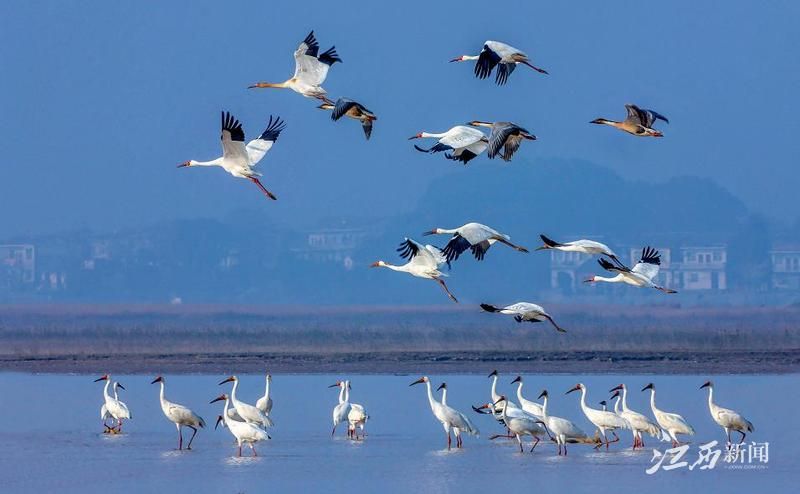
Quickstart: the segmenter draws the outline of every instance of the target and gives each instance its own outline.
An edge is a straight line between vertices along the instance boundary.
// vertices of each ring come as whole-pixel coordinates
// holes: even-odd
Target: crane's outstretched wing
[[[286,125],[279,117],[274,117],[270,116],[269,121],[265,130],[258,138],[251,141],[247,144],[246,149],[251,165],[257,164],[271,148]]]
[[[479,130],[471,127],[461,126],[457,126],[448,131],[448,135],[440,139],[439,142],[455,149],[466,147],[486,138],[485,134]],[[454,130],[456,132],[450,132]]]
[[[658,274],[661,262],[660,253],[655,249],[648,246],[643,249],[641,259],[630,271],[644,276],[650,280],[653,280]]]
[[[244,143],[245,136],[240,122],[228,112],[222,112],[221,119],[222,128],[221,131],[221,138],[223,150],[223,158],[230,160],[247,160],[247,152]]]
[[[488,240],[484,240],[471,246],[471,250],[476,260],[480,261],[484,259],[486,253],[491,246],[492,242]]]
[[[507,82],[508,78],[516,67],[516,63],[502,63],[498,64],[496,75],[496,85],[503,85]]]
[[[601,267],[607,271],[614,272],[628,272],[632,271],[628,267],[621,263],[614,264],[606,259],[601,257],[598,262]]]
[[[476,63],[474,71],[475,72],[475,76],[481,79],[488,77],[494,68],[500,61],[502,57],[498,54],[489,48],[489,46],[485,44]]]
[[[471,247],[471,243],[459,234],[455,233],[445,246],[443,250],[443,253],[447,261],[450,262],[457,260],[462,253]]]
[[[334,47],[319,55],[319,45],[312,30],[298,47],[294,54],[296,65],[294,77],[312,86],[320,86],[327,76],[328,70],[333,63],[341,61]]]

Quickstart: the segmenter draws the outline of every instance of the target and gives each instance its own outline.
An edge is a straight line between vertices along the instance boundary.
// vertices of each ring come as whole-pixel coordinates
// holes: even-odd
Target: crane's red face
[[[595,282],[595,276],[590,276],[592,277],[589,277],[582,282],[586,283],[591,283]]]
[[[422,377],[416,381],[413,382],[409,385],[412,386],[418,384],[429,382],[427,377]]]
[[[621,384],[609,390],[609,392],[612,392],[616,391],[621,390],[624,388],[624,384]]]
[[[337,381],[337,382],[327,387],[331,388],[335,387],[339,387],[343,384],[342,383],[341,381]]]
[[[178,167],[176,168],[187,167],[191,166],[191,161],[187,161],[182,163],[176,166]]]
[[[581,384],[578,384],[572,388],[565,393],[566,394],[579,390],[583,387],[582,386]]]
[[[422,138],[422,132],[419,133],[409,138],[408,140],[414,140],[412,139]]]
[[[227,399],[227,395],[223,394],[222,394],[210,402],[210,403],[214,403],[219,401],[223,401]]]
[[[235,376],[231,376],[226,379],[220,382],[219,385],[225,384],[225,383],[237,381]]]
[[[450,60],[449,62],[451,63],[454,62],[459,62],[463,61],[465,57],[463,55],[461,56],[460,56]]]
[[[106,374],[95,380],[94,382],[97,382],[107,380],[109,379],[109,375],[107,374]]]
[[[157,376],[152,382],[151,380],[151,384],[160,383],[158,382],[163,382],[163,377],[161,376]]]

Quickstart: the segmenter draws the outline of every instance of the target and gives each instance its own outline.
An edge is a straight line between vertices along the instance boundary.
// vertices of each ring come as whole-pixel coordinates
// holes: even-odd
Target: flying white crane
[[[181,427],[184,426],[194,430],[186,449],[190,450],[194,438],[197,433],[199,428],[205,427],[205,422],[200,416],[188,408],[182,405],[168,401],[165,397],[165,379],[161,376],[157,376],[150,384],[160,383],[160,402],[162,410],[167,419],[175,424],[179,435],[179,450],[181,450],[183,443]]]
[[[547,432],[542,420],[525,412],[511,416],[508,413],[508,401],[505,396],[501,396],[499,400],[493,404],[496,406],[501,403],[501,417],[509,430],[516,438],[521,452],[524,452],[521,437],[528,434],[534,441],[529,452],[533,452],[540,440],[540,436],[546,435]]]
[[[642,252],[642,256],[632,269],[621,263],[615,265],[603,258],[599,259],[598,262],[605,270],[619,273],[611,278],[599,276],[592,276],[584,281],[588,283],[597,282],[624,283],[638,287],[654,288],[668,294],[677,293],[677,291],[657,285],[653,280],[656,278],[659,272],[661,261],[659,252],[655,249],[651,247],[645,247]]]
[[[535,66],[531,63],[530,58],[523,52],[507,44],[496,41],[489,40],[484,43],[483,48],[479,55],[463,55],[449,61],[452,62],[460,62],[473,60],[477,60],[475,67],[475,76],[481,79],[487,78],[495,67],[497,67],[497,72],[495,78],[496,84],[501,85],[505,84],[517,65],[521,63],[543,74],[549,74],[545,70]]]
[[[621,399],[621,411],[620,416],[626,420],[630,426],[633,436],[633,449],[644,447],[643,437],[643,433],[647,433],[656,438],[661,438],[661,430],[659,426],[650,420],[644,415],[631,409],[627,405],[627,388],[624,383],[611,389],[610,392],[620,390],[622,394]]]
[[[350,403],[350,408],[347,414],[348,430],[348,436],[352,439],[357,440],[359,439],[357,429],[360,428],[361,432],[361,438],[363,439],[365,435],[364,432],[366,422],[369,418],[363,405],[350,402],[350,394],[351,386],[349,381],[347,381],[345,402]]]
[[[483,260],[485,255],[488,250],[495,242],[499,242],[508,246],[520,252],[528,253],[528,250],[511,242],[511,237],[480,223],[471,222],[454,229],[435,228],[423,234],[425,235],[451,234],[452,236],[442,251],[448,263],[458,259],[461,254],[469,248],[477,260]]]
[[[429,378],[426,375],[421,378],[409,385],[411,386],[422,383],[426,383],[428,397],[431,409],[436,419],[440,421],[447,435],[447,446],[449,451],[451,448],[451,439],[450,430],[452,429],[456,437],[457,448],[462,448],[461,432],[477,436],[480,432],[464,414],[446,405],[446,384],[443,383],[438,389],[443,389],[442,402],[437,401],[434,397]]]
[[[488,147],[488,140],[485,134],[481,131],[475,128],[463,125],[454,126],[444,133],[435,133],[421,132],[409,138],[409,140],[421,138],[438,138],[437,144],[426,150],[414,144],[414,148],[419,151],[425,153],[435,153],[444,151],[447,159],[461,162],[465,165],[471,160],[485,151]]]
[[[618,416],[613,412],[591,408],[586,403],[586,396],[587,390],[584,384],[580,383],[566,392],[568,394],[574,391],[581,390],[581,399],[580,403],[582,411],[586,417],[599,431],[602,438],[602,442],[595,446],[595,450],[605,444],[607,451],[610,443],[618,442],[619,438],[614,430],[619,429],[627,428],[628,424],[625,420]],[[614,440],[609,440],[607,436],[606,432],[610,432],[614,436]]]
[[[367,140],[369,140],[372,133],[373,123],[377,118],[374,113],[369,110],[363,105],[353,100],[346,98],[340,98],[335,102],[325,99],[325,102],[318,106],[319,109],[328,110],[332,110],[331,119],[336,122],[343,116],[360,121],[362,125],[363,131]]]
[[[434,280],[441,286],[451,300],[457,303],[458,301],[450,291],[442,278],[448,276],[437,268],[448,262],[442,253],[438,248],[431,245],[423,245],[409,238],[405,238],[404,242],[400,244],[397,250],[400,254],[401,258],[409,260],[406,264],[399,266],[390,264],[380,260],[372,264],[370,267],[384,267],[395,271],[404,272],[416,277]]]
[[[656,389],[653,383],[649,383],[641,391],[651,390],[650,403],[651,409],[656,420],[661,429],[665,430],[672,440],[672,447],[676,447],[681,444],[677,437],[678,434],[693,435],[695,431],[691,425],[679,414],[662,411],[656,407],[655,400]]]
[[[486,312],[513,315],[515,320],[519,323],[526,321],[534,323],[537,322],[549,321],[558,332],[566,332],[566,330],[559,326],[547,312],[539,305],[527,302],[519,302],[514,304],[503,307],[499,307],[484,303],[480,304],[481,308]]]
[[[272,378],[271,374],[267,373],[265,380],[265,392],[264,396],[258,399],[256,403],[256,407],[260,410],[266,415],[269,416],[271,412],[273,404],[273,401],[270,395],[270,390]]]
[[[230,400],[227,394],[223,394],[210,402],[212,404],[218,401],[225,401],[223,413],[217,420],[217,425],[221,419],[236,440],[238,445],[238,456],[242,457],[242,445],[246,444],[250,446],[253,456],[258,456],[254,443],[272,438],[261,428],[254,424],[240,421],[230,418],[229,411],[229,406]]]
[[[535,250],[557,250],[567,252],[576,252],[591,255],[605,255],[621,266],[621,262],[613,251],[606,245],[596,241],[584,239],[563,243],[557,242],[540,233],[540,237],[545,244]]]
[[[321,86],[325,80],[331,66],[337,62],[342,62],[333,46],[319,55],[319,45],[312,30],[294,52],[295,64],[295,71],[293,77],[282,83],[274,83],[260,82],[253,84],[248,88],[288,88],[306,97],[324,99],[327,93]]]
[[[522,376],[517,376],[510,384],[518,383],[517,392],[517,397],[522,410],[539,418],[542,418],[543,414],[543,406],[537,402],[528,400],[523,397],[522,390],[524,384]]]
[[[584,441],[588,440],[588,436],[574,423],[564,418],[548,415],[547,410],[549,394],[547,390],[543,390],[537,399],[543,399],[542,411],[542,415],[541,419],[543,423],[554,437],[558,446],[558,455],[562,455],[562,445],[563,447],[563,455],[567,456],[567,443],[570,442]]]
[[[699,389],[708,388],[708,400],[709,410],[713,420],[724,429],[727,437],[727,444],[729,448],[732,443],[730,434],[732,430],[739,432],[741,436],[739,444],[743,443],[747,432],[754,432],[754,425],[737,412],[716,405],[713,401],[714,384],[710,381],[706,381]]]
[[[255,167],[271,148],[286,125],[280,118],[271,116],[264,132],[256,139],[252,140],[245,145],[245,135],[240,122],[228,112],[222,112],[222,126],[221,137],[223,152],[223,156],[209,161],[188,160],[177,167],[206,166],[220,166],[234,177],[248,179],[258,186],[263,193],[270,199],[277,200],[276,196],[264,187],[259,178],[263,175],[255,171]]]
[[[633,135],[647,137],[663,137],[663,133],[653,128],[656,121],[659,120],[669,123],[668,119],[662,115],[652,110],[642,109],[632,104],[626,104],[627,116],[625,120],[621,122],[614,121],[603,118],[597,118],[589,123],[608,125]]]
[[[104,392],[104,403],[101,407],[100,415],[105,428],[104,433],[110,433],[115,434],[121,432],[122,424],[123,419],[130,419],[131,415],[127,405],[118,398],[117,388],[125,389],[121,383],[115,381],[112,386],[112,378],[107,374],[93,381],[96,382],[105,381]],[[106,421],[110,418],[117,422],[113,427],[108,426]],[[109,387],[113,387],[114,396],[109,395]]]
[[[346,422],[350,411],[350,404],[348,398],[349,398],[347,390],[349,383],[348,381],[337,381],[337,382],[329,386],[329,388],[336,387],[340,387],[338,403],[334,408],[332,413],[333,427],[331,435],[333,437],[335,433],[335,430],[339,423]],[[349,427],[348,429],[348,437],[349,435]]]
[[[500,153],[500,149],[503,148],[501,158],[508,163],[519,148],[523,139],[533,141],[537,139],[536,136],[518,125],[511,122],[486,122],[477,120],[469,122],[470,126],[481,127],[487,127],[491,129],[488,141],[488,158],[492,159]]]
[[[234,408],[243,421],[249,423],[265,428],[273,426],[272,420],[261,410],[257,407],[241,401],[237,399],[237,392],[239,381],[238,377],[233,375],[220,382],[219,386],[229,382],[233,382],[232,390],[230,394],[230,400]]]

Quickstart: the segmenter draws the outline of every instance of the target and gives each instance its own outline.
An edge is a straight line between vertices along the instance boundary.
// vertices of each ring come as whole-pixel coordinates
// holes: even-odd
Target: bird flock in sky
[[[449,267],[468,248],[478,261],[483,260],[489,248],[499,242],[524,253],[528,250],[511,242],[511,237],[483,224],[471,222],[454,229],[437,228],[427,233],[452,235],[444,248],[422,244],[411,238],[405,238],[397,250],[406,263],[399,266],[380,260],[371,265],[409,274],[416,277],[436,281],[453,302],[459,302],[443,279],[448,275],[439,269],[445,264]],[[281,83],[257,82],[249,88],[289,88],[305,97],[323,101],[317,108],[332,112],[331,117],[335,122],[344,116],[360,121],[367,140],[371,136],[376,116],[362,104],[349,98],[330,99],[322,86],[332,66],[341,60],[334,45],[323,53],[312,30],[294,52],[295,71],[292,77]],[[489,122],[475,120],[440,133],[421,132],[408,139],[437,138],[437,143],[427,149],[414,145],[415,150],[426,153],[444,153],[445,158],[465,164],[486,151],[490,160],[497,156],[509,162],[525,140],[535,141],[537,136],[513,122]],[[270,199],[277,200],[276,196],[263,185],[255,168],[278,139],[286,125],[280,117],[270,117],[265,130],[259,137],[245,144],[245,136],[240,122],[228,112],[223,112],[221,123],[222,156],[210,161],[188,160],[178,167],[207,166],[220,166],[233,176],[250,180]],[[661,262],[660,253],[651,247],[644,248],[640,259],[633,267],[626,266],[608,246],[595,241],[584,239],[560,243],[541,235],[544,245],[537,250],[550,249],[601,256],[598,265],[615,276],[592,276],[584,282],[624,283],[632,286],[653,288],[669,294],[676,292],[655,283]],[[479,55],[462,55],[449,62],[475,62],[474,73],[477,78],[486,79],[494,72],[497,85],[504,85],[520,63],[542,74],[549,74],[546,70],[536,66],[525,52],[504,43],[490,40],[485,42]],[[624,121],[614,121],[603,118],[595,119],[590,123],[608,125],[633,135],[644,137],[664,137],[654,126],[658,119],[668,123],[668,119],[658,112],[626,104],[627,115]],[[565,332],[539,304],[520,302],[501,308],[487,303],[480,306],[487,311],[511,315],[519,322],[535,322],[548,321],[560,332]],[[488,137],[480,128],[490,128]]]
[[[490,436],[490,440],[501,438],[516,439],[519,450],[523,452],[523,436],[531,437],[531,453],[541,440],[557,444],[557,455],[567,455],[567,444],[586,444],[598,449],[604,446],[608,450],[610,445],[620,440],[617,431],[627,430],[631,432],[634,450],[645,447],[644,436],[648,435],[660,441],[670,441],[673,448],[681,445],[679,435],[694,435],[694,429],[681,415],[656,408],[656,387],[651,382],[640,390],[650,392],[650,406],[654,420],[628,407],[626,384],[620,384],[610,389],[611,399],[616,399],[612,410],[608,408],[606,399],[600,402],[602,409],[587,405],[587,386],[579,382],[565,393],[580,392],[580,407],[586,418],[597,430],[593,436],[588,435],[574,422],[548,413],[549,392],[545,389],[539,395],[540,403],[523,397],[524,378],[517,376],[510,384],[516,384],[516,402],[497,391],[499,373],[494,371],[488,376],[492,381],[490,391],[491,401],[473,408],[474,412],[490,415],[505,429],[505,433]],[[255,443],[271,439],[267,430],[275,425],[271,417],[273,405],[270,389],[272,376],[267,374],[264,394],[253,406],[237,398],[238,376],[230,376],[218,384],[233,383],[229,394],[223,393],[209,403],[224,402],[222,412],[217,418],[215,429],[221,424],[232,434],[238,446],[238,456],[242,456],[242,446],[247,445],[256,457]],[[470,418],[447,403],[448,384],[442,382],[435,391],[441,391],[440,400],[435,396],[430,377],[424,376],[409,385],[425,384],[432,413],[445,429],[448,450],[452,447],[451,430],[456,440],[456,449],[463,446],[462,434],[478,436],[479,430]],[[350,380],[339,380],[328,388],[339,388],[338,401],[332,411],[333,429],[330,436],[335,436],[337,425],[346,424],[347,439],[363,441],[369,416],[364,405],[350,401]],[[106,373],[94,382],[105,381],[101,418],[106,435],[122,433],[123,421],[133,418],[129,408],[119,397],[118,389],[126,389]],[[184,449],[182,427],[193,430],[185,449],[190,449],[198,430],[206,425],[204,419],[190,408],[168,400],[165,396],[165,379],[159,375],[150,384],[160,384],[160,404],[165,417],[175,425],[179,436],[178,449]],[[714,385],[708,380],[699,389],[708,388],[708,407],[713,420],[725,430],[728,448],[732,445],[731,431],[740,433],[740,445],[754,425],[737,412],[719,406],[713,401]]]

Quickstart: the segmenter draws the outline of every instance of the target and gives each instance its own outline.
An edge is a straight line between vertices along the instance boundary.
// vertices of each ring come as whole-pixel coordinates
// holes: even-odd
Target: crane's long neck
[[[115,401],[119,401],[117,388],[117,384],[116,382],[113,388],[114,398]]]
[[[620,403],[621,400],[620,395],[618,395],[614,404],[614,412],[617,414],[621,414]]]
[[[107,379],[104,388],[104,396],[106,400],[111,400],[111,397],[109,392],[109,388],[111,384],[111,378]]]
[[[232,388],[231,395],[231,401],[233,402],[237,401],[236,394],[236,393],[238,386],[238,379],[236,379],[232,382],[234,383]]]
[[[443,406],[447,406],[447,390],[448,389],[444,388],[442,390],[442,396],[441,403]]]
[[[520,405],[524,400],[522,395],[522,391],[523,383],[521,380],[518,384],[517,395]]]
[[[650,401],[651,409],[654,413],[657,409],[655,402],[655,388],[651,388],[651,392]]]
[[[220,157],[218,158],[213,160],[207,161],[202,161],[190,160],[190,166],[220,166],[224,158]]]
[[[548,394],[543,397],[542,412],[542,418],[546,420],[547,414],[548,398]]]
[[[617,276],[611,277],[595,276],[593,277],[593,281],[598,282],[606,282],[613,283],[622,282],[623,278],[622,274],[618,274]]]
[[[229,408],[230,400],[228,396],[226,396],[224,406],[223,415],[223,419],[226,425],[228,425],[229,420],[231,420],[228,414]],[[230,430],[230,425],[229,428]]]
[[[492,379],[491,392],[493,402],[495,402],[500,398],[496,391],[496,387],[498,378],[499,377],[495,375]]]
[[[160,400],[163,406],[166,400],[165,395],[165,385],[163,381],[162,381],[158,384],[160,384]]]
[[[627,388],[623,386],[621,396],[622,410],[627,412],[630,409],[628,409],[626,397],[627,397]]]
[[[461,61],[468,61],[477,60],[479,59],[479,55],[464,55],[461,57]]]
[[[712,414],[715,407],[716,409],[716,405],[713,402],[713,387],[709,386],[708,401],[709,408],[712,412]]]
[[[427,391],[429,402],[432,410],[435,410],[435,407],[438,403],[438,401],[434,398],[430,381],[426,381]]]
[[[408,272],[409,271],[408,264],[400,266],[387,263],[383,262],[380,267],[384,267],[394,271],[404,272]]]
[[[422,138],[441,138],[446,136],[448,132],[440,133],[432,133],[422,132],[421,135]]]
[[[339,398],[339,402],[340,404],[345,402],[345,397],[344,399],[345,393],[345,389],[346,383],[343,382],[340,388]]]
[[[436,231],[437,234],[453,234],[458,233],[458,229],[449,229],[437,228]]]
[[[503,400],[503,402],[501,416],[504,422],[508,421],[507,420],[507,408],[508,402],[507,400]]]
[[[586,404],[585,397],[586,399],[586,390],[583,386],[580,390],[581,392],[581,399],[580,404],[582,409],[585,415],[588,408]]]
[[[350,395],[349,386],[349,381],[345,381],[345,387],[344,385],[345,390],[344,395],[344,400],[345,402],[349,402],[349,393]]]
[[[270,378],[268,377],[266,378],[265,391],[265,400],[268,400],[270,396]]]

